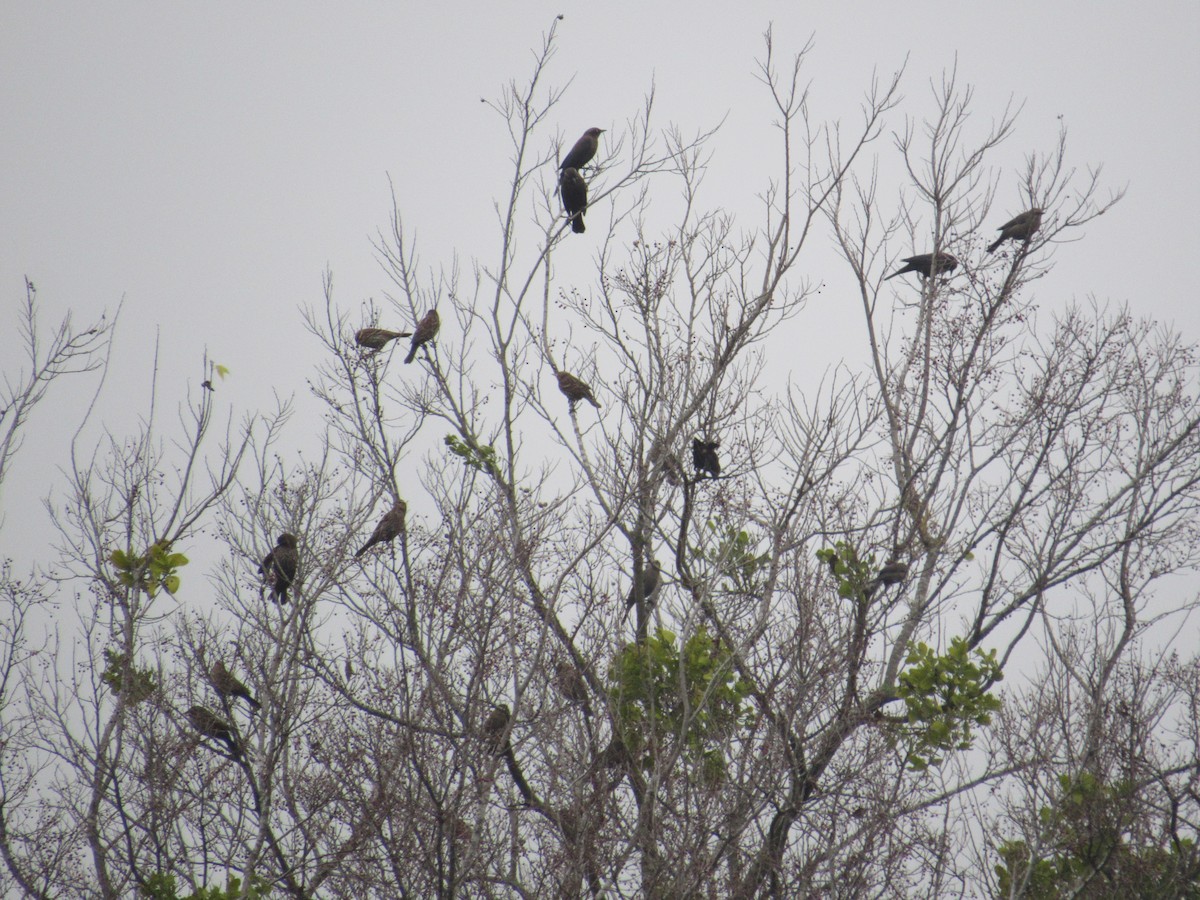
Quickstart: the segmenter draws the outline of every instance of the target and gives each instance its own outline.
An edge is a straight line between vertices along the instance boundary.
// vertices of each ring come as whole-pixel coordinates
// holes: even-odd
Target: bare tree
[[[67,313],[48,339],[38,320],[37,290],[33,282],[25,279],[25,299],[20,311],[19,333],[29,366],[29,372],[5,373],[3,389],[0,393],[0,484],[4,482],[12,459],[22,444],[21,432],[33,410],[43,399],[51,383],[65,375],[80,374],[100,370],[105,366],[112,326],[105,316],[85,329],[77,330],[72,326],[71,315]]]
[[[1065,137],[1013,177],[990,166],[994,149],[1016,133],[1013,110],[975,133],[971,93],[950,74],[933,86],[929,115],[899,125],[901,75],[870,85],[854,125],[811,118],[802,53],[782,64],[770,32],[758,72],[775,110],[780,165],[762,188],[762,221],[751,228],[704,204],[703,173],[720,133],[657,126],[653,94],[624,127],[606,129],[586,170],[590,229],[574,235],[555,194],[565,130],[550,134],[561,91],[548,87],[556,31],[550,29],[527,81],[491,104],[511,142],[512,179],[498,204],[496,255],[426,271],[394,195],[394,218],[375,243],[389,288],[354,315],[340,308],[331,279],[305,319],[323,355],[310,384],[325,425],[303,458],[282,450],[290,405],[225,444],[204,489],[193,487],[212,399],[202,395],[174,486],[150,478],[163,466],[150,432],[113,445],[100,479],[78,463],[60,517],[65,571],[92,594],[78,621],[88,651],[82,673],[59,687],[37,677],[33,654],[63,655],[63,643],[33,644],[25,618],[55,587],[8,582],[3,685],[13,701],[0,844],[12,883],[31,896],[226,887],[229,896],[911,896],[1115,896],[1135,883],[1175,890],[1195,883],[1200,735],[1196,647],[1182,637],[1199,599],[1176,578],[1199,563],[1200,407],[1196,351],[1170,331],[1098,302],[1068,305],[1044,322],[1033,314],[1034,290],[1061,246],[1120,198],[1069,165]],[[857,295],[863,332],[856,356],[817,380],[782,383],[770,361],[823,282]],[[209,607],[170,608],[181,550],[206,522],[222,544]],[[358,344],[364,328],[417,322],[433,309],[441,327],[408,367]],[[261,561],[282,533],[297,535],[299,566],[285,607],[264,597]],[[1009,204],[1046,210],[1039,230],[988,255],[991,226],[1012,217]],[[884,279],[913,254],[950,254],[959,264],[908,282]],[[594,241],[594,273],[560,272],[563,241]],[[219,662],[262,704],[256,712],[211,681]],[[845,264],[837,272],[811,272],[830,234]],[[394,508],[407,513],[369,553],[356,553]],[[688,466],[693,441],[720,448],[719,465]],[[562,372],[589,386],[595,406],[560,390]]]

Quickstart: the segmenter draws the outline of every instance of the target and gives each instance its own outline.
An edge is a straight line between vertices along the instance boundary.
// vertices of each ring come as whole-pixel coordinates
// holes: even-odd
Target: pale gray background
[[[160,392],[165,412],[200,381],[202,352],[232,369],[217,396],[238,414],[272,406],[273,393],[300,395],[319,348],[304,329],[297,308],[321,303],[321,273],[331,267],[340,303],[349,308],[387,288],[368,239],[388,222],[388,174],[428,266],[497,256],[492,202],[506,192],[509,149],[502,121],[479,100],[528,75],[534,48],[559,12],[565,15],[548,83],[574,81],[553,119],[567,143],[590,125],[619,130],[656,83],[658,122],[693,132],[724,120],[706,185],[709,204],[726,206],[751,228],[777,156],[768,97],[753,74],[768,22],[784,55],[815,39],[808,67],[815,115],[854,121],[873,72],[885,77],[908,59],[904,105],[891,124],[930,112],[928,84],[957,62],[960,81],[976,85],[975,120],[980,131],[1011,102],[1025,105],[1015,134],[992,159],[1005,173],[996,202],[1005,214],[1023,209],[1017,181],[1025,153],[1051,150],[1062,116],[1075,165],[1104,165],[1104,185],[1130,188],[1125,201],[1089,227],[1084,242],[1060,248],[1055,273],[1035,287],[1044,312],[1095,294],[1175,324],[1191,341],[1200,336],[1196,158],[1200,135],[1200,7],[1195,3],[671,3],[617,2],[501,3],[8,3],[0,19],[0,372],[17,367],[14,324],[26,274],[37,284],[47,320],[73,309],[80,322],[125,302],[101,418],[121,433],[144,411],[156,334],[162,358]],[[92,385],[81,380],[58,384],[34,418],[0,505],[0,556],[43,557],[41,502]],[[782,374],[815,378],[828,362],[828,323],[854,328],[855,302],[822,234],[814,275],[830,285],[788,329],[796,359],[771,358]],[[558,254],[558,274],[586,282],[593,245],[580,238]],[[297,441],[320,423],[292,422]],[[894,201],[899,182],[885,180],[881,195]]]

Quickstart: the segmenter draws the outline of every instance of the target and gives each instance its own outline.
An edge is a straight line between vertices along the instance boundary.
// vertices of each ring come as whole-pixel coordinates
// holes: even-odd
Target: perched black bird
[[[355,340],[357,345],[366,349],[376,351],[382,350],[389,342],[397,338],[410,337],[413,332],[397,332],[379,328],[370,327],[358,330],[355,335]]]
[[[412,363],[419,347],[433,340],[437,334],[440,327],[440,318],[436,308],[429,311],[419,322],[413,334],[409,353],[404,360],[405,364]]]
[[[230,725],[214,713],[203,706],[193,706],[187,711],[187,716],[193,728],[203,736],[224,742],[234,756],[239,755],[240,751]]]
[[[626,618],[636,605],[638,598],[638,591],[639,585],[641,597],[650,608],[654,605],[655,599],[661,580],[661,566],[657,559],[651,558],[642,571],[639,582],[632,585],[626,600],[627,609]]]
[[[406,504],[403,500],[397,500],[393,506],[383,517],[379,522],[368,540],[355,554],[356,559],[362,556],[369,549],[377,544],[392,541],[405,530]]]
[[[989,253],[995,251],[1004,241],[1009,239],[1018,240],[1028,243],[1040,227],[1043,214],[1043,209],[1035,207],[1013,218],[999,227],[1000,235],[987,249]]]
[[[909,567],[906,563],[895,561],[890,561],[882,567],[876,578],[882,585],[889,586],[901,583],[908,577],[909,571]]]
[[[226,697],[242,697],[256,710],[261,708],[260,704],[251,694],[245,684],[229,671],[222,660],[218,660],[213,665],[210,671],[211,680],[218,693]]]
[[[494,707],[482,724],[482,731],[490,752],[494,755],[499,756],[512,748],[507,732],[511,718],[510,708],[505,704],[501,704]]]
[[[587,208],[587,184],[576,168],[564,168],[561,173],[559,182],[560,194],[566,212],[571,218],[571,225],[574,233],[585,233],[584,214]]]
[[[958,267],[959,262],[954,256],[948,253],[937,253],[936,267],[934,261],[934,254],[928,254],[915,255],[904,259],[905,266],[883,280],[888,280],[910,272],[915,272],[921,276],[923,280],[932,275],[950,274]]]
[[[276,547],[265,556],[259,569],[266,585],[271,591],[271,599],[283,605],[288,602],[288,591],[295,579],[298,566],[298,539],[294,534],[284,533],[278,537]]]
[[[564,371],[557,371],[555,374],[560,391],[569,399],[571,408],[580,400],[586,400],[598,409],[602,407],[594,397],[589,385],[572,375]]]
[[[693,464],[697,472],[706,472],[713,478],[719,478],[721,468],[717,450],[720,446],[720,441],[706,442],[694,437],[692,447]]]
[[[605,130],[594,127],[588,129],[579,139],[560,163],[559,169],[580,169],[590,161],[597,152],[599,136]]]

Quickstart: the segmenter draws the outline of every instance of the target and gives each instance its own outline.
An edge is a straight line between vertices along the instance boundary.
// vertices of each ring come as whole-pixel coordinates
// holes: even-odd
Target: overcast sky
[[[1200,142],[1200,3],[1045,3],[608,3],[6,3],[0,22],[0,372],[16,367],[14,322],[26,275],[35,282],[48,320],[72,309],[80,321],[124,304],[102,417],[119,429],[129,429],[145,403],[153,343],[160,342],[164,396],[196,388],[204,351],[233,372],[220,395],[238,415],[271,406],[273,392],[300,394],[318,351],[297,310],[322,303],[322,272],[332,269],[338,299],[347,310],[387,289],[369,240],[389,220],[389,175],[409,227],[417,229],[423,262],[434,268],[496,255],[493,201],[506,190],[509,149],[503,122],[480,100],[529,75],[533,49],[558,13],[564,14],[549,82],[570,87],[552,122],[568,143],[590,125],[619,131],[655,84],[658,121],[692,132],[723,122],[706,186],[710,202],[730,208],[750,227],[775,156],[768,99],[754,72],[764,29],[773,22],[778,49],[791,53],[814,39],[807,69],[816,116],[854,119],[873,72],[884,76],[906,64],[905,102],[892,124],[930,112],[928,83],[957,63],[960,81],[976,86],[974,113],[982,130],[1010,102],[1024,106],[1014,135],[993,158],[1003,175],[996,203],[1007,213],[1020,211],[1019,171],[1026,152],[1051,150],[1061,121],[1068,129],[1071,161],[1081,168],[1103,164],[1105,187],[1129,189],[1125,201],[1089,227],[1083,242],[1060,248],[1055,275],[1036,286],[1043,309],[1094,295],[1174,323],[1192,342],[1200,337],[1196,149]],[[27,534],[74,423],[83,382],[59,385],[36,415],[4,497],[0,555],[12,552]],[[839,304],[836,282],[793,326],[799,346]],[[581,241],[570,248],[581,267],[594,248]]]

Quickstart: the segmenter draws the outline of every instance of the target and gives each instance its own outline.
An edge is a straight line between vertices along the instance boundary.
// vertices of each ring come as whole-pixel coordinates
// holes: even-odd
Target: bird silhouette
[[[909,567],[907,563],[891,560],[883,565],[875,577],[867,586],[864,592],[865,597],[869,600],[877,590],[899,584],[906,580],[909,574]]]
[[[565,209],[570,219],[573,233],[585,233],[584,214],[587,208],[587,185],[577,169],[573,168],[564,168],[561,173],[559,184],[561,198]]]
[[[588,697],[587,686],[582,676],[573,664],[566,660],[560,659],[555,662],[554,684],[563,697],[574,704],[586,704]]]
[[[298,539],[294,534],[284,533],[278,537],[276,547],[265,556],[259,569],[265,583],[271,589],[271,599],[282,605],[288,603],[288,591],[294,582],[298,566]]]
[[[639,579],[632,585],[626,599],[626,618],[636,605],[639,597],[645,602],[648,608],[654,605],[661,580],[661,566],[657,559],[652,557],[645,565]]]
[[[420,320],[412,337],[409,353],[404,360],[404,364],[409,364],[414,360],[417,350],[423,345],[433,340],[436,336],[440,327],[440,318],[436,308],[426,313],[424,317]]]
[[[512,749],[507,732],[511,718],[510,708],[505,704],[500,704],[493,708],[482,724],[482,731],[490,752],[497,757]]]
[[[210,675],[213,685],[222,696],[229,697],[242,697],[256,710],[261,708],[261,704],[252,696],[245,684],[241,681],[228,670],[223,660],[217,660],[211,668]]]
[[[916,255],[903,259],[904,266],[883,280],[889,280],[910,272],[916,272],[923,280],[932,275],[950,274],[958,267],[959,263],[955,257],[948,253],[936,253],[937,260],[934,264],[934,254],[925,253]]]
[[[721,468],[717,452],[720,445],[719,441],[706,442],[694,437],[692,447],[693,465],[697,472],[706,472],[713,478],[719,477]]]
[[[1016,216],[999,227],[1000,235],[987,249],[989,253],[994,252],[1004,241],[1009,239],[1018,240],[1028,243],[1040,227],[1043,214],[1043,209],[1035,207]]]
[[[593,126],[584,132],[560,163],[559,169],[580,169],[592,159],[598,150],[599,135],[605,130]]]
[[[355,335],[355,340],[357,345],[366,349],[374,351],[382,350],[389,342],[397,338],[410,337],[413,332],[402,332],[392,331],[380,328],[369,327],[358,330]]]
[[[558,371],[555,373],[560,391],[569,399],[572,409],[580,400],[586,400],[598,409],[602,407],[593,395],[591,389],[586,383],[574,376],[564,371]]]
[[[231,726],[210,710],[202,706],[197,705],[190,708],[187,712],[187,716],[193,728],[204,737],[221,741],[226,745],[235,757],[241,754]]]
[[[359,558],[371,548],[377,544],[392,541],[405,530],[406,503],[402,500],[397,500],[391,508],[378,523],[368,540],[355,554],[355,559]]]

